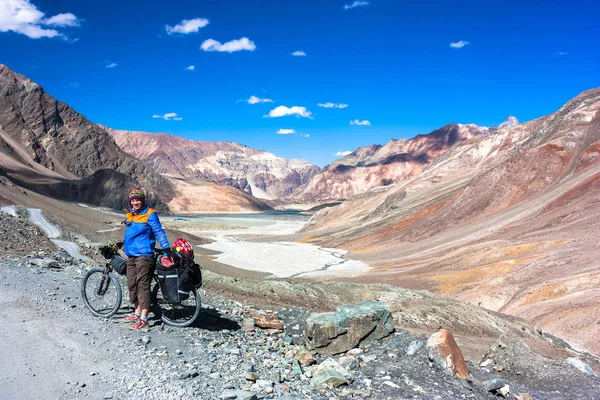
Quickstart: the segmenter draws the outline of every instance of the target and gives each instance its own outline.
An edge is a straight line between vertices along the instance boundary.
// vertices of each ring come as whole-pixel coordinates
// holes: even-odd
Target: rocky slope
[[[280,199],[288,196],[299,186],[303,185],[319,171],[318,167],[300,159],[284,159],[267,152],[258,150],[233,142],[200,142],[162,133],[154,134],[150,133],[120,130],[104,127],[113,137],[118,145],[125,151],[143,161],[154,170],[162,174],[198,180],[202,179],[234,187],[245,191],[260,199]]]
[[[495,130],[485,127],[481,127],[474,125],[450,124],[426,135],[419,135],[411,139],[392,140],[384,145],[373,145],[359,148],[352,153],[326,166],[304,186],[300,188],[294,193],[294,197],[306,201],[321,201],[335,199],[345,199],[365,192],[370,189],[402,182],[420,174],[427,165],[440,154],[459,143],[466,141],[472,138],[488,135]]]
[[[594,89],[577,96],[554,114],[523,124],[501,129],[488,136],[477,137],[458,143],[431,162],[419,175],[398,184],[371,190],[334,207],[322,210],[316,215],[306,233],[314,243],[352,250],[353,256],[378,267],[362,280],[391,283],[412,288],[423,288],[496,310],[528,318],[542,327],[600,353],[597,335],[600,316],[600,271],[597,261],[600,257],[598,242],[600,210],[600,89]]]
[[[0,314],[5,328],[0,334],[0,383],[7,398],[32,398],[83,399],[93,397],[108,399],[264,399],[279,398],[284,400],[347,398],[494,399],[501,393],[516,399],[595,399],[600,393],[600,380],[590,369],[598,369],[598,360],[589,355],[577,353],[556,338],[536,330],[526,322],[422,291],[414,291],[381,285],[333,284],[300,281],[254,280],[231,278],[205,272],[205,285],[201,292],[203,308],[199,319],[189,328],[170,328],[152,315],[150,329],[133,333],[117,320],[132,311],[124,306],[113,319],[93,318],[85,308],[80,297],[80,279],[90,265],[73,259],[65,254],[34,247],[29,252],[0,257],[0,277],[3,283]],[[305,348],[307,321],[313,310],[298,305],[328,309],[344,302],[358,302],[375,299],[390,305],[395,333],[380,340],[334,356],[328,356]],[[460,379],[434,356],[427,337],[442,325],[453,330],[466,360],[468,379]],[[37,229],[21,218],[6,214],[0,220],[0,243],[7,239],[2,228],[13,226],[19,220],[21,240],[37,234]],[[264,303],[278,303],[272,308],[284,329],[269,329],[251,316],[260,314]],[[53,263],[39,263],[40,259],[51,259]],[[328,375],[330,384],[319,383]]]
[[[22,184],[62,199],[71,199],[119,209],[125,205],[128,189],[133,186],[142,186],[148,190],[151,201],[160,209],[166,209],[165,203],[174,197],[173,187],[167,180],[135,158],[120,149],[109,134],[64,103],[53,98],[38,84],[0,64],[0,173],[6,175]]]

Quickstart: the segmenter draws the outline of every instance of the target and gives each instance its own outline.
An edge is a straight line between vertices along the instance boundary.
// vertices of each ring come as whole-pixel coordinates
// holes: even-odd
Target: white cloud
[[[268,115],[262,116],[266,118],[270,117],[273,118],[286,116],[291,115],[295,115],[298,117],[312,118],[312,113],[305,108],[307,107],[293,106],[289,108],[285,106],[279,106],[274,109],[270,111]]]
[[[74,14],[70,13],[62,13],[55,16],[51,17],[43,22],[47,25],[59,27],[73,27],[80,26],[80,21]]]
[[[245,37],[237,40],[233,40],[222,44],[216,40],[210,39],[204,41],[201,45],[201,49],[205,51],[209,51],[228,52],[230,53],[243,50],[254,51],[256,48],[255,43]]]
[[[166,25],[165,29],[168,35],[176,34],[183,34],[198,33],[199,29],[204,27],[209,24],[209,20],[202,18],[196,18],[189,20],[183,20],[178,24],[174,26]]]
[[[340,103],[334,103],[328,102],[326,103],[320,103],[316,104],[320,107],[329,108],[338,108],[342,109],[348,107],[348,104]]]
[[[72,88],[75,89],[80,87],[79,83],[75,82],[72,82],[70,83],[64,87],[68,88]]]
[[[271,99],[266,98],[262,99],[252,95],[247,101],[248,104],[268,103],[273,103],[273,100]]]
[[[556,55],[562,56],[567,55],[570,53],[568,52],[557,52]]]
[[[369,5],[371,3],[368,1],[363,1],[355,0],[352,4],[348,5],[344,5],[344,9],[346,10],[351,9],[356,7],[365,6]]]
[[[308,134],[300,134],[297,136],[303,137],[307,137],[307,138],[311,136]]]
[[[350,121],[350,124],[353,125],[370,126],[371,124],[371,122],[367,120],[360,121],[357,119]]]
[[[106,67],[107,68],[114,68],[118,66],[118,64],[116,63],[109,63],[111,64],[107,64]]]
[[[79,26],[80,21],[75,15],[68,13],[58,14],[49,18],[44,18],[45,14],[39,10],[28,0],[0,0],[0,32],[14,31],[12,32],[23,34],[33,39],[59,37],[66,38],[66,36],[54,29],[48,29],[45,27],[70,27]]]
[[[185,70],[193,71],[195,70],[195,66],[193,65],[189,65],[191,66],[186,67]]]
[[[305,52],[300,50],[301,51],[295,51],[292,53],[290,53],[294,56],[306,56],[306,53]]]
[[[339,151],[334,154],[336,156],[346,156],[352,153],[351,151]]]
[[[467,41],[460,40],[459,42],[454,42],[450,43],[450,47],[453,48],[458,49],[462,48],[467,45],[471,43]]]
[[[163,115],[160,115],[156,114],[151,117],[153,118],[157,118],[167,120],[172,120],[179,121],[183,119],[182,117],[179,117],[177,113],[171,112],[173,113],[167,113]]]
[[[283,135],[296,134],[297,132],[293,129],[279,129],[277,132],[277,134]]]

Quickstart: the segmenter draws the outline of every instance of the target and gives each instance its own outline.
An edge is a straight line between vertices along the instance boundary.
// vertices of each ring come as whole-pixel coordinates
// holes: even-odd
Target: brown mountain
[[[594,89],[577,96],[554,114],[523,124],[496,130],[492,134],[461,141],[433,160],[421,173],[406,181],[369,191],[316,214],[305,233],[320,245],[350,249],[354,258],[364,260],[375,268],[361,280],[392,283],[401,286],[427,289],[499,311],[531,319],[542,328],[581,344],[600,354],[600,343],[597,339],[600,308],[600,249],[598,245],[600,213],[600,89]]]
[[[109,134],[64,103],[53,98],[38,84],[0,64],[0,172],[21,184],[63,199],[81,201],[114,208],[121,208],[125,205],[128,189],[133,186],[142,186],[148,190],[151,201],[161,209],[167,209],[165,203],[171,200],[175,194],[172,185],[163,177],[120,149]]]
[[[243,192],[225,186],[192,180],[188,182],[166,176],[121,149],[110,134],[104,128],[94,124],[66,104],[52,98],[42,87],[5,66],[0,64],[0,175],[5,175],[19,185],[59,199],[77,201],[120,209],[126,206],[128,190],[135,186],[142,186],[149,194],[149,203],[161,210],[171,210],[177,212],[202,212],[255,211],[269,209],[268,205]]]
[[[202,179],[234,187],[250,193],[256,198],[273,200],[287,197],[299,186],[306,183],[319,171],[318,167],[300,159],[284,159],[267,152],[258,150],[233,142],[200,142],[162,133],[157,134],[120,130],[104,127],[114,138],[117,144],[126,152],[142,160],[153,169],[163,174],[191,179]]]
[[[384,145],[374,145],[360,148],[348,155],[324,167],[322,171],[314,176],[306,185],[300,188],[294,193],[294,197],[306,201],[321,201],[348,198],[374,188],[404,181],[419,174],[438,155],[460,142],[476,137],[488,135],[492,130],[474,125],[450,124],[426,135],[419,135],[411,139],[392,140]]]

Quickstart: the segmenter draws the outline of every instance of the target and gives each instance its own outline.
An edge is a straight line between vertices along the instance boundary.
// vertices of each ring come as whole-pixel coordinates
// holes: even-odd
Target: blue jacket
[[[154,256],[154,252],[156,239],[158,239],[160,246],[165,249],[170,247],[169,243],[163,228],[159,220],[157,212],[153,209],[146,206],[136,213],[132,209],[127,214],[124,241],[125,253],[129,256],[146,256],[150,257]]]

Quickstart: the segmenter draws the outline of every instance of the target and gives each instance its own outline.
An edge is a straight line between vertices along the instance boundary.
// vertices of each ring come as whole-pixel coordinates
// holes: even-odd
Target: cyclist
[[[129,329],[138,330],[148,326],[148,315],[151,299],[151,283],[154,270],[154,255],[155,244],[157,239],[167,256],[172,258],[173,254],[166,235],[160,222],[156,211],[145,204],[145,194],[140,188],[134,188],[129,195],[130,209],[124,222],[126,226],[124,238],[124,244],[125,252],[128,257],[127,264],[127,279],[130,301],[135,306],[135,313],[122,320],[126,322],[133,322]]]

